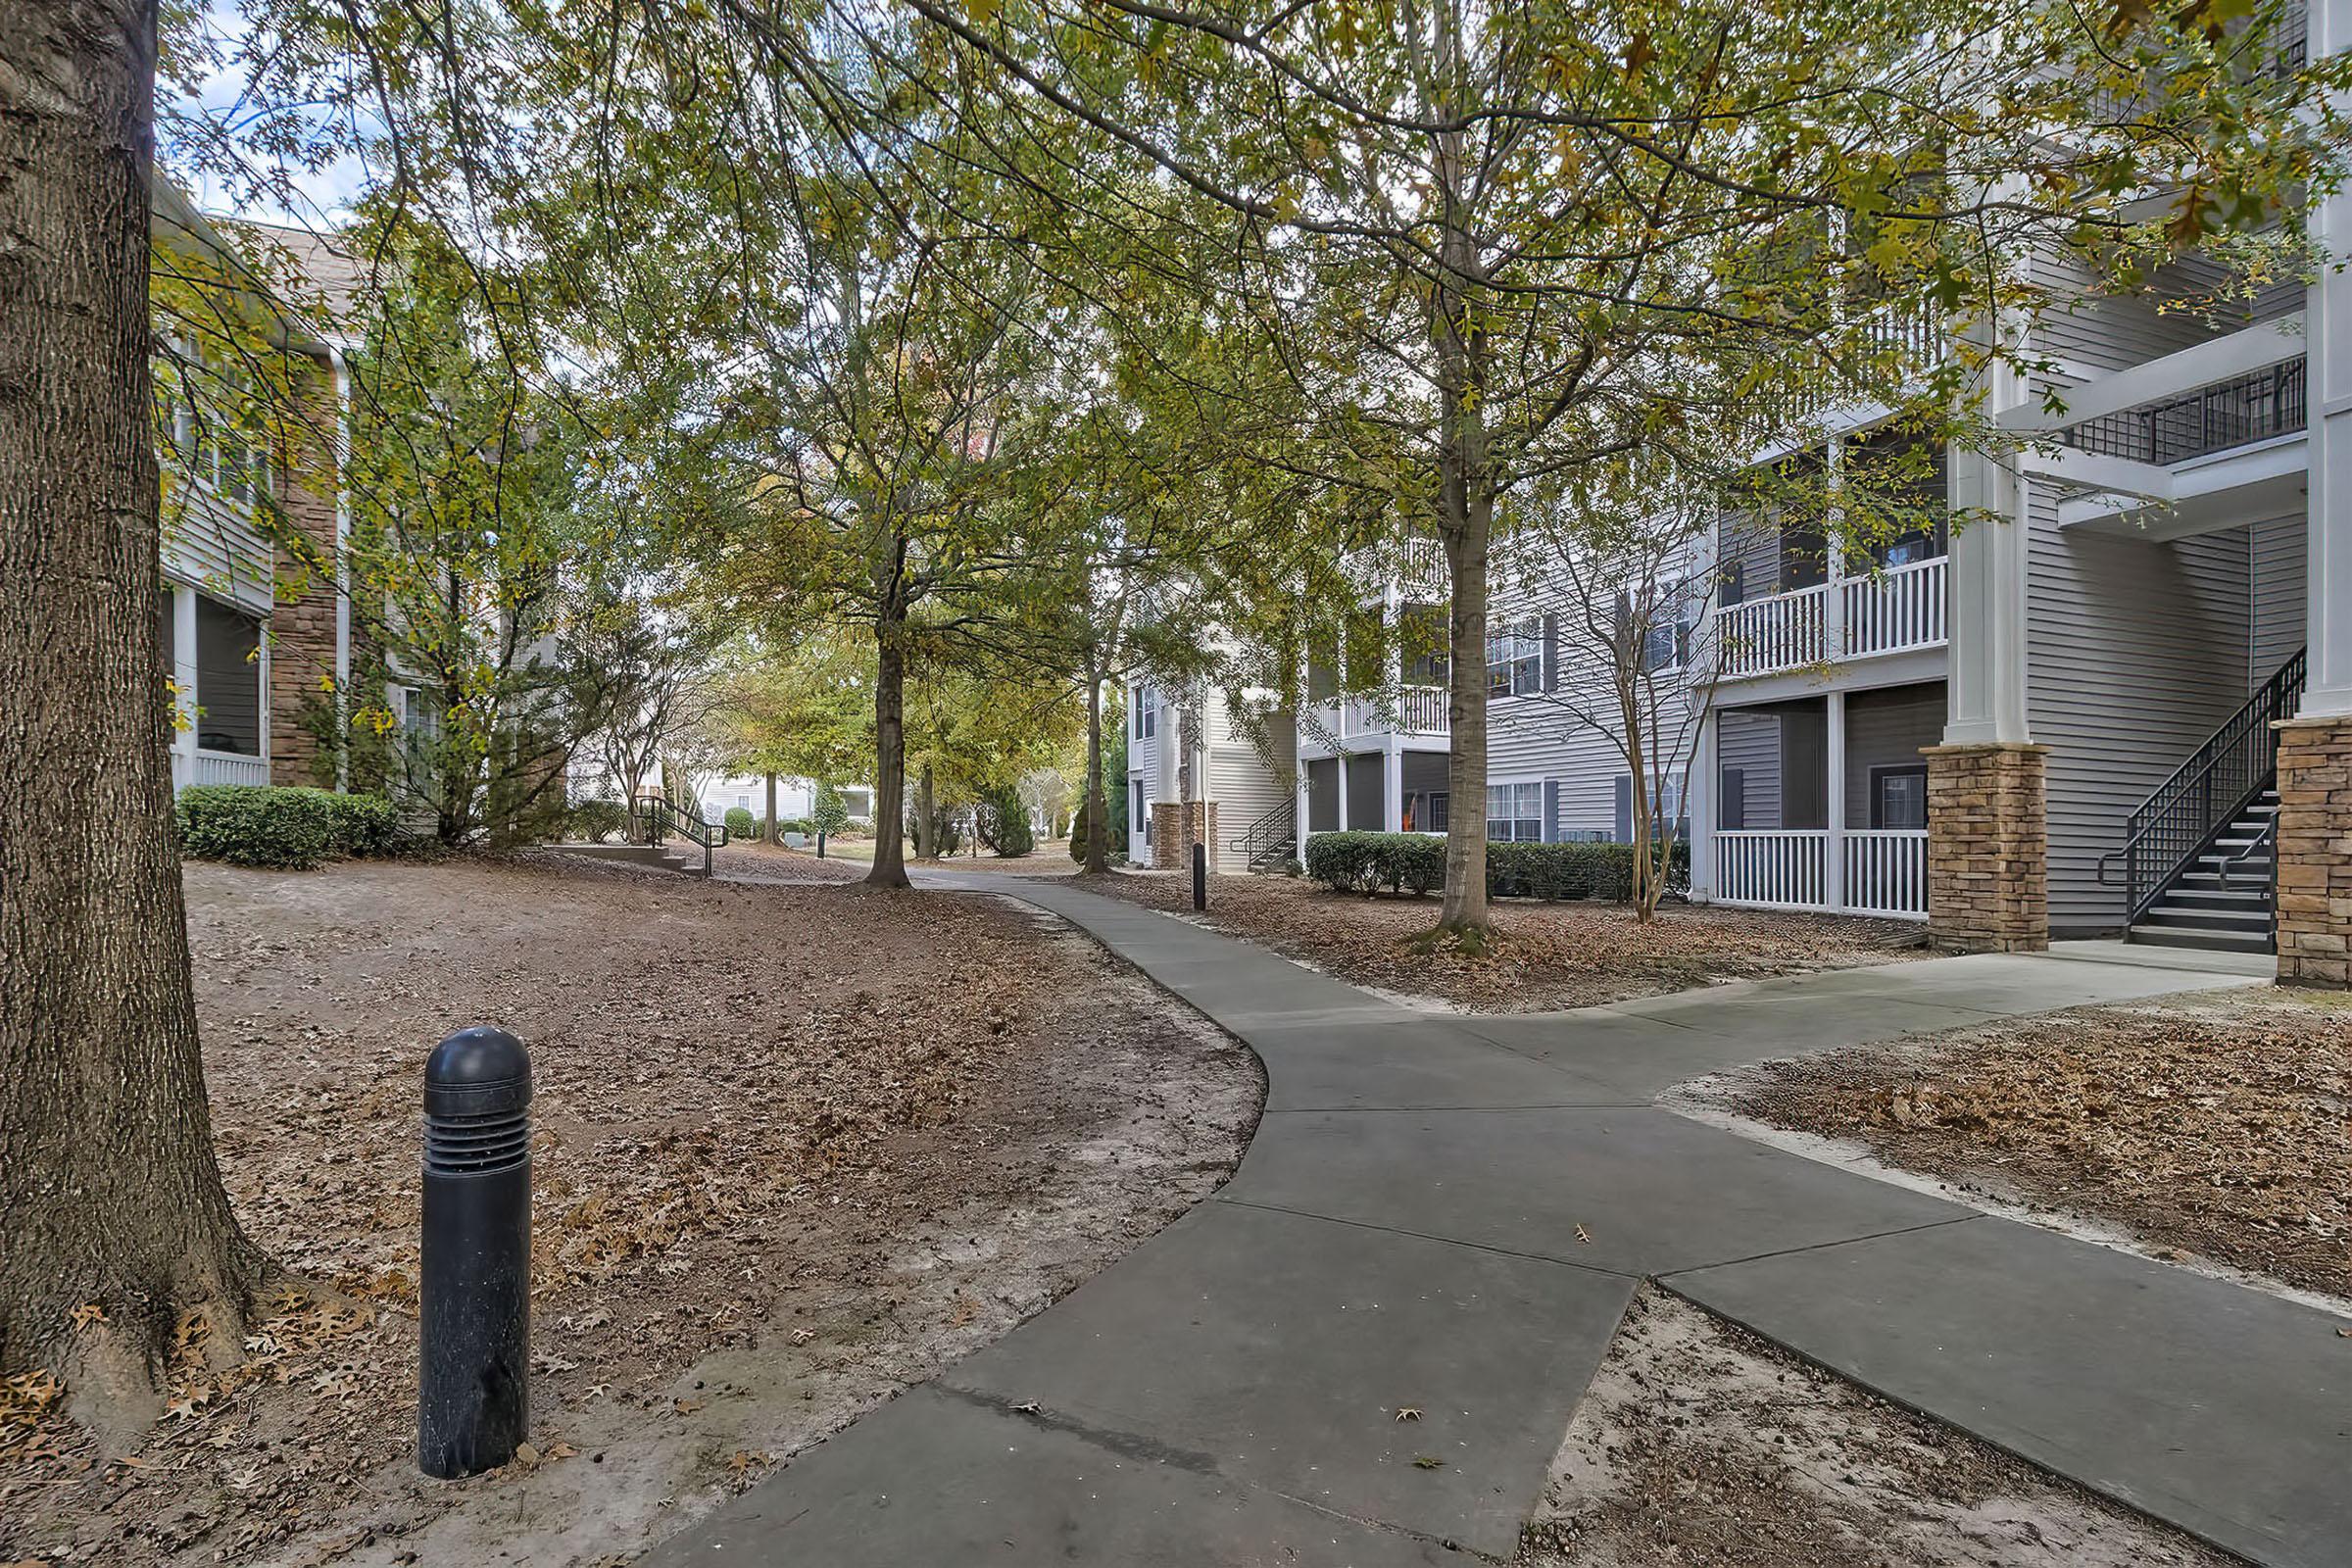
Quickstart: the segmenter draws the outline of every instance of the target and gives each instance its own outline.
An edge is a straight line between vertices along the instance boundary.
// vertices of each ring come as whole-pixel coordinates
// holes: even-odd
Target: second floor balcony
[[[1832,665],[1842,662],[1945,646],[1947,561],[1938,555],[1856,576],[1833,575],[1823,582],[1723,606],[1715,612],[1715,636],[1725,680],[1736,680]]]

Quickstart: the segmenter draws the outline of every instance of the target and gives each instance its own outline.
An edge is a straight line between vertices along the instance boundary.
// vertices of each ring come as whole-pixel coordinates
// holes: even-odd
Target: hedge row
[[[391,802],[382,796],[342,794],[314,788],[217,785],[185,787],[176,797],[175,816],[182,852],[186,857],[250,866],[309,869],[334,858],[384,855],[395,848],[400,835],[397,813]]]
[[[1491,842],[1487,847],[1487,879],[1489,896],[1557,900],[1601,899],[1624,903],[1632,899],[1634,862],[1633,846],[1620,843],[1559,843]],[[1445,839],[1423,834],[1349,831],[1312,834],[1306,844],[1305,872],[1340,892],[1427,894],[1444,886]],[[1673,846],[1668,870],[1668,892],[1685,893],[1689,886],[1689,845],[1679,841]]]

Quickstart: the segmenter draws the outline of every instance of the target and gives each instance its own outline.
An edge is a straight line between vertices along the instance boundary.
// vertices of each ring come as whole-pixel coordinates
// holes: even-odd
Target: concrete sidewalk
[[[1023,899],[1066,916],[1258,1051],[1270,1076],[1267,1113],[1241,1170],[1215,1198],[1011,1335],[855,1424],[649,1558],[657,1564],[1401,1564],[1509,1557],[1568,1421],[1639,1280],[1646,1276],[1864,1384],[2263,1563],[2313,1568],[2352,1559],[2352,1349],[2333,1316],[1808,1160],[1653,1107],[1664,1086],[1735,1063],[2064,1006],[2247,981],[2232,965],[2136,949],[1940,959],[1728,987],[1567,1014],[1465,1018],[1407,1010],[1192,923],[1053,882],[942,878]]]

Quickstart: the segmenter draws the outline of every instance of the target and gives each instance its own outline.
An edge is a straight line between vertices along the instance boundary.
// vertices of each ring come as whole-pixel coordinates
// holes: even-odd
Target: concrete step
[[[2161,925],[2207,929],[2270,929],[2271,911],[2267,904],[2249,906],[2212,906],[2178,903],[2167,893],[2165,900],[2152,906],[2142,917],[2144,922]]]
[[[559,843],[546,846],[549,850],[582,858],[683,872],[690,867],[685,857],[665,847],[618,844]]]
[[[2215,951],[2253,953],[2273,951],[2271,935],[2267,927],[2259,931],[2195,929],[2142,922],[2132,926],[2128,933],[2129,941],[2139,944]]]

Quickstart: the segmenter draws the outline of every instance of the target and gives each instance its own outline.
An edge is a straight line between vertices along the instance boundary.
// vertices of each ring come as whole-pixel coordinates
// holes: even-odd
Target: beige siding
[[[1294,801],[1297,784],[1296,724],[1289,714],[1276,715],[1267,725],[1271,756],[1266,756],[1231,723],[1220,703],[1208,720],[1213,741],[1209,760],[1209,795],[1218,803],[1218,851],[1240,840],[1256,820]],[[1231,872],[1245,869],[1237,863],[1220,867]]]

